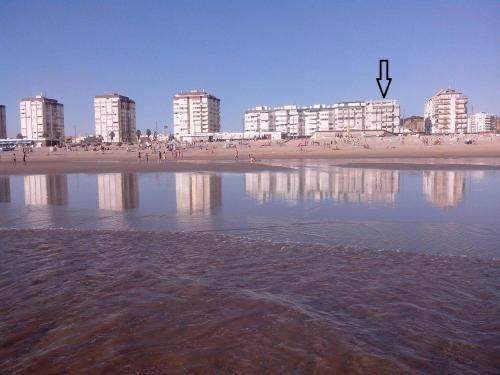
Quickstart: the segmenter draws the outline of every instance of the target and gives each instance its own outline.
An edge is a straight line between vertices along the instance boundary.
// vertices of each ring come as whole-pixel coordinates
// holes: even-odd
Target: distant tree
[[[102,143],[103,141],[103,137],[101,134],[97,136],[97,139],[98,143]]]
[[[16,138],[19,139],[23,139],[24,138],[22,134],[20,133],[18,133]]]
[[[137,141],[140,142],[140,138],[142,133],[141,130],[137,129],[136,133]]]
[[[114,131],[112,131],[109,133],[110,139],[111,137],[111,142],[113,142],[115,135]]]
[[[146,132],[146,134],[148,138],[149,139],[152,133],[150,129],[147,129]]]
[[[157,131],[154,131],[153,136],[153,140],[156,141],[157,139]]]

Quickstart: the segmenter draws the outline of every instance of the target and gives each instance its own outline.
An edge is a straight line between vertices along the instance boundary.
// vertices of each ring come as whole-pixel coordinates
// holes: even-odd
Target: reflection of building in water
[[[98,174],[98,185],[99,207],[101,209],[121,211],[138,207],[139,198],[138,185],[138,179],[136,175],[132,173],[112,173],[108,174]]]
[[[0,176],[0,203],[8,203],[11,201],[10,184],[10,180],[9,176]]]
[[[67,205],[68,201],[68,194],[67,175],[35,175],[31,176],[24,176],[25,204],[30,205]]]
[[[392,202],[399,191],[399,172],[388,170],[371,170],[348,168],[317,169],[307,168],[291,173],[273,173],[269,172],[255,173],[249,173],[245,175],[246,193],[258,201],[263,202],[271,199],[296,200],[302,197],[307,197],[315,200],[334,199],[357,202],[368,201]]]
[[[432,204],[440,208],[448,208],[456,206],[463,201],[465,189],[465,179],[464,172],[458,171],[424,171],[423,178],[423,190],[426,200]]]
[[[183,214],[194,215],[192,214],[210,215],[214,208],[220,207],[222,198],[221,187],[221,176],[206,174],[193,174],[177,173],[175,177],[176,183],[176,198],[177,212]]]

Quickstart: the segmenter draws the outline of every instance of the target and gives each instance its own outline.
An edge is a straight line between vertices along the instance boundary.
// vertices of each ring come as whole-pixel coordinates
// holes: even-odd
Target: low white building
[[[341,131],[360,130],[364,130],[365,118],[365,114],[366,102],[343,102],[333,105],[334,117],[334,130]]]
[[[246,111],[244,118],[244,128],[245,132],[264,132],[275,131],[274,113],[272,107],[261,106],[257,106]]]
[[[275,127],[276,131],[286,134],[291,137],[299,137],[305,135],[304,124],[304,113],[302,108],[295,105],[285,105],[285,106],[274,108]]]
[[[446,134],[465,133],[467,129],[467,104],[468,98],[460,92],[452,89],[446,89],[440,91],[433,97],[426,101],[424,108],[424,124],[426,133],[431,134]]]
[[[112,94],[98,95],[94,97],[95,132],[96,136],[101,136],[104,142],[135,142],[136,138],[136,114],[135,101],[125,96],[113,92]]]
[[[365,113],[365,119],[364,130],[368,131],[381,130],[393,133],[401,133],[402,131],[400,121],[400,105],[394,100],[371,100],[366,102]]]
[[[478,112],[470,116],[468,120],[468,133],[473,133],[494,132],[497,130],[496,127],[497,120],[496,115],[489,113],[482,112]]]
[[[20,103],[20,110],[21,132],[22,136],[35,141],[44,143],[46,145],[52,145],[64,141],[65,134],[64,131],[64,110],[63,105],[56,100],[47,98],[41,95],[35,97],[22,99]]]

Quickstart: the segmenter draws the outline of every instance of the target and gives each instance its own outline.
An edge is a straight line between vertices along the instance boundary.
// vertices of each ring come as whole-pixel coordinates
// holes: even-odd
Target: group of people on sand
[[[157,154],[157,158],[155,160],[159,162],[163,160],[166,161],[167,159],[167,151],[169,150],[158,150],[157,153],[156,153],[156,149],[152,154],[152,155]],[[183,150],[181,149],[176,149],[175,147],[170,150],[170,152],[173,160],[174,159],[179,159],[183,157]],[[144,161],[149,162],[150,158],[149,152],[147,151],[143,151],[139,150],[138,153],[138,161],[142,161],[144,157]]]

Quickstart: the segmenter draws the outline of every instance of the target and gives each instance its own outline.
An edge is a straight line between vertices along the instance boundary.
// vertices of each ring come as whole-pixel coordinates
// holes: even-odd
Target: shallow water
[[[500,209],[500,170],[388,170],[338,167],[319,162],[299,162],[291,172],[265,172],[241,174],[189,173],[130,173],[0,176],[0,373],[26,374],[79,373],[97,374],[210,373],[301,374],[322,373],[385,374],[411,373],[497,374],[500,367]]]
[[[166,234],[143,232],[47,230],[0,230],[0,240],[10,245],[2,251],[0,267],[0,369],[5,373],[117,373],[251,373],[296,374],[329,373],[383,374],[418,373],[495,374],[500,366],[500,321],[500,261],[383,251],[365,251],[312,245],[308,247],[201,233]]]
[[[17,228],[59,228],[220,232],[278,241],[290,241],[306,244],[316,243],[374,249],[386,249],[437,254],[500,258],[500,199],[498,193],[500,182],[500,171],[496,170],[414,170],[410,171],[344,168],[318,163],[310,163],[291,172],[266,172],[238,174],[192,173],[159,173],[137,174],[125,173],[16,176],[0,176],[0,227]]]

